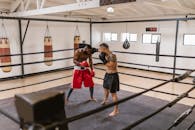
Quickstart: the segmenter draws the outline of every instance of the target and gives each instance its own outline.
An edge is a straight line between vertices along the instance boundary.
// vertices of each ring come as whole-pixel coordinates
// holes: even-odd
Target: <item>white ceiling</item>
[[[190,14],[195,14],[195,0],[137,0],[137,2],[132,2],[123,4],[113,5],[111,6],[114,8],[115,12],[113,14],[109,14],[105,11],[108,6],[105,6],[97,8],[81,10],[74,11],[55,14],[49,14],[51,15],[70,18],[91,18],[95,20],[101,20],[102,18],[106,18],[107,20],[136,19],[154,17],[159,17],[184,16]],[[44,8],[49,7],[67,4],[76,3],[77,0],[45,0]],[[0,0],[0,10],[3,10],[10,11],[13,4],[13,3],[18,0]],[[36,0],[31,0],[28,10],[35,9],[36,7]],[[18,8],[17,10],[19,11],[22,9]]]

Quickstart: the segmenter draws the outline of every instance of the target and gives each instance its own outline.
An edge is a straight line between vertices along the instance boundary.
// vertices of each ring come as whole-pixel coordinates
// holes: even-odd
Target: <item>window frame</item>
[[[183,46],[195,46],[195,44],[193,45],[191,45],[185,44],[185,40],[184,42],[185,38],[185,35],[194,35],[195,37],[195,33],[184,33],[183,36]]]
[[[111,42],[111,38],[110,36],[110,41],[105,40],[105,35],[106,33],[110,33],[111,36],[111,32],[103,32],[102,37],[103,35],[102,41],[105,42]]]
[[[116,32],[111,32],[111,42],[117,42],[119,38],[118,37],[118,33]],[[112,34],[117,34],[117,40],[112,40]]]
[[[124,42],[126,39],[126,37],[124,41],[123,38],[123,34],[125,34],[129,35],[129,33],[123,32],[121,34],[121,40],[119,41]],[[130,40],[130,36],[128,36],[128,40]]]
[[[130,36],[129,40],[130,42],[134,42],[134,43],[138,41],[138,34],[136,33],[129,33],[129,38]],[[136,34],[136,41],[131,41],[131,36],[130,35],[132,34]]]
[[[142,33],[142,40],[142,44],[155,44],[157,43],[152,43],[152,36],[155,35],[160,35],[160,44],[161,42],[161,33]],[[143,36],[145,35],[143,34],[151,34],[151,39],[150,43],[144,43],[144,42],[143,39],[144,40]]]
[[[136,43],[138,40],[138,33],[133,33],[127,32],[128,35],[129,35],[128,39],[130,43],[131,42]],[[131,38],[130,34],[131,35],[132,34],[136,34],[137,38],[136,36],[136,41],[132,41]],[[126,40],[123,40],[123,34],[127,34],[126,33],[126,32],[122,32],[121,35],[121,40],[119,41],[124,42]]]
[[[117,42],[119,40],[119,36],[117,32],[103,32],[102,35],[103,36],[102,39],[103,42]],[[110,33],[110,41],[106,41],[105,38],[104,34],[106,33]],[[112,34],[117,34],[117,40],[112,40]]]

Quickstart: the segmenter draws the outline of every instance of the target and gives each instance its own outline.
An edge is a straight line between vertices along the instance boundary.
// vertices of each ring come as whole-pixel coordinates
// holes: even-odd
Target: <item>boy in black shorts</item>
[[[102,43],[101,45],[100,43],[99,50],[100,54],[99,57],[100,59],[106,67],[106,73],[104,79],[103,85],[104,91],[104,99],[102,103],[102,105],[106,104],[108,99],[109,93],[111,93],[113,102],[117,102],[118,101],[117,92],[118,91],[120,90],[119,85],[119,76],[117,70],[117,60],[116,55],[112,53],[109,49],[109,47],[106,43]],[[113,112],[110,113],[109,116],[114,116],[118,114],[119,113],[118,106],[117,104],[114,108]]]

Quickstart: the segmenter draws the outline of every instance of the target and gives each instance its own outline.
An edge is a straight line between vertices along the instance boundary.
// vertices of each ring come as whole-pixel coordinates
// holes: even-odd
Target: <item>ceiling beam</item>
[[[100,0],[92,0],[90,1],[82,2],[83,4],[78,3],[68,4],[52,7],[45,8],[33,10],[18,12],[9,14],[12,16],[19,17],[25,17],[39,15],[51,14],[65,12],[80,10],[94,8],[100,7]]]
[[[46,0],[42,0],[41,3],[40,8],[43,8]]]
[[[25,5],[24,10],[28,10],[31,0],[27,0]]]
[[[10,12],[15,12],[20,5],[22,1],[23,3],[23,0],[16,0],[12,2],[11,5]]]
[[[150,5],[160,7],[167,9],[181,11],[190,12],[194,12],[195,10],[193,9],[187,8],[181,5],[178,1],[179,0],[169,0],[163,1],[149,0],[143,0],[144,3]]]

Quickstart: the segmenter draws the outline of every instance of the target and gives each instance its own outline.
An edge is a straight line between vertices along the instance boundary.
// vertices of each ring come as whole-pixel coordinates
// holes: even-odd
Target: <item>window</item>
[[[160,42],[160,39],[161,35],[159,34],[143,34],[143,43],[148,44],[152,44],[150,43],[154,44],[158,42],[159,40]]]
[[[129,33],[122,33],[121,38],[122,43],[123,42],[127,39],[129,42],[130,38]]]
[[[111,41],[117,41],[118,40],[117,33],[111,33]]]
[[[160,35],[159,34],[155,34],[153,35],[152,36],[152,43],[154,44],[158,42],[159,40],[160,42]]]
[[[195,45],[195,33],[194,35],[192,34],[188,35],[190,34],[185,34],[184,37],[184,45]]]
[[[121,37],[121,41],[124,42],[126,39],[131,42],[136,42],[137,40],[137,34],[126,33],[122,33]]]
[[[104,33],[103,36],[103,41],[104,41],[106,42],[111,41],[111,33]]]
[[[118,34],[116,33],[103,33],[103,41],[108,42],[113,41],[117,41],[118,39]]]
[[[137,34],[130,34],[130,42],[136,42],[137,40]]]
[[[151,43],[152,38],[152,34],[143,34],[143,43]]]

